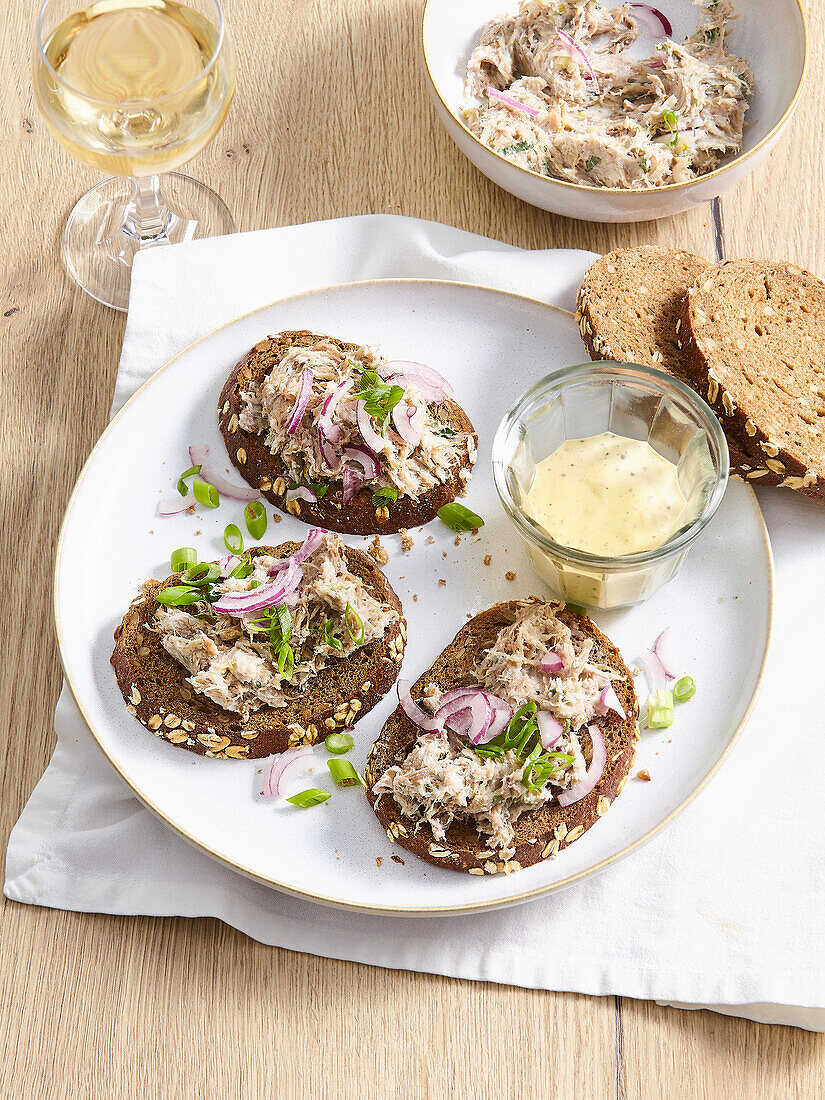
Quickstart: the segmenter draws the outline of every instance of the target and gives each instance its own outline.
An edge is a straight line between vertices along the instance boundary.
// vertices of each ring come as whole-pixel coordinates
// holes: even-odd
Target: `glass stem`
[[[171,211],[166,207],[161,195],[159,175],[130,179],[131,190],[122,232],[140,242],[141,247],[166,241],[168,229],[173,217]]]

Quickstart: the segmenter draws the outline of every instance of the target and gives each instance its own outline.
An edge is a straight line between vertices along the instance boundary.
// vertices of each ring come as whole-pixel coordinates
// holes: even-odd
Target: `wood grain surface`
[[[65,913],[4,903],[0,915],[0,1098],[200,1097],[430,1097],[737,1098],[820,1097],[825,1091],[825,1039],[804,1032],[615,998],[588,998],[382,970],[266,948],[213,920],[122,918]],[[187,169],[220,191],[242,230],[366,212],[396,212],[441,221],[525,247],[583,247],[599,250],[640,241],[676,245],[708,255],[777,255],[825,273],[823,52],[824,4],[809,0],[815,62],[792,130],[762,167],[718,205],[662,222],[627,226],[589,225],[542,213],[498,190],[467,163],[441,129],[425,90],[418,53],[420,0],[234,0],[226,5],[238,47],[239,87],[223,131]],[[77,164],[49,137],[32,101],[28,60],[36,0],[5,0],[0,7],[0,115],[3,119],[0,206],[4,219],[0,281],[0,493],[2,501],[0,600],[2,786],[0,840],[4,844],[53,749],[52,711],[61,685],[47,582],[61,514],[75,477],[108,416],[124,319],[76,290],[60,267],[57,237],[72,203],[97,177]]]

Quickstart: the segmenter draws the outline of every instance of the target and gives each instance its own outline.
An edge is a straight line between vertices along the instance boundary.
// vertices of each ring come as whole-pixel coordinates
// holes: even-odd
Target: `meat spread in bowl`
[[[729,0],[700,0],[701,17],[697,29],[681,43],[673,42],[667,17],[645,4],[602,5],[595,0],[523,0],[517,14],[494,19],[487,25],[468,65],[466,91],[476,103],[464,112],[469,130],[492,150],[534,172],[575,183],[615,188],[642,189],[686,182],[715,168],[722,157],[741,150],[745,114],[754,79],[748,62],[727,52],[726,37],[733,10]],[[647,57],[638,56],[642,32],[650,27],[661,34]]]

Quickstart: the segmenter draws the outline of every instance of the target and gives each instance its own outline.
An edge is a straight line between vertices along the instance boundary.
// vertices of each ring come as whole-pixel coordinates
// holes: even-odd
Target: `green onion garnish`
[[[278,673],[284,680],[291,681],[294,670],[295,660],[293,651],[289,645],[285,643],[278,649],[277,663]]]
[[[437,515],[446,525],[456,531],[467,531],[477,529],[484,525],[484,520],[474,512],[457,502],[451,502],[441,507],[438,511]]]
[[[250,502],[244,509],[244,516],[247,528],[252,538],[258,541],[262,538],[266,531],[267,527],[267,517],[265,508],[262,502],[258,500]]]
[[[667,127],[671,135],[669,145],[672,147],[676,145],[678,141],[678,117],[673,111],[668,109],[662,112],[662,120]]]
[[[326,801],[331,797],[329,793],[316,788],[311,788],[293,795],[285,800],[301,808],[308,808],[322,803]]]
[[[357,785],[360,781],[358,774],[349,760],[331,759],[327,761],[328,767],[337,786],[341,787]]]
[[[585,170],[589,172],[600,163],[602,158],[595,156],[590,156],[585,162]]]
[[[648,700],[648,718],[647,723],[649,728],[660,729],[669,727],[673,722],[673,694],[668,690],[663,689],[656,692],[651,693]]]
[[[188,496],[189,489],[186,483],[185,479],[191,476],[199,474],[201,470],[201,465],[194,465],[183,472],[179,477],[177,484],[177,490],[182,497]]]
[[[212,563],[200,563],[187,568],[183,576],[183,580],[187,585],[194,586],[201,586],[212,583],[220,578],[221,574],[220,567]]]
[[[241,562],[229,575],[233,578],[244,579],[250,575],[253,571],[254,566],[251,560],[248,559]]]
[[[526,141],[520,141],[501,149],[501,155],[506,156],[526,151],[533,148],[533,143]]]
[[[398,491],[393,487],[383,487],[373,492],[372,501],[374,506],[379,507],[398,500]]]
[[[587,610],[585,606],[567,601],[565,604],[566,609],[580,616],[587,617]]]
[[[346,630],[350,638],[354,645],[359,646],[364,645],[365,633],[365,626],[361,618],[348,602],[345,609],[344,620]]]
[[[236,524],[229,524],[225,529],[223,538],[226,548],[233,554],[238,554],[242,552],[244,547],[244,543],[242,534],[239,528]]]
[[[204,507],[215,508],[219,507],[220,499],[218,490],[211,484],[202,480],[196,476],[193,480],[192,488],[196,501]]]
[[[197,551],[193,548],[187,547],[183,547],[173,551],[170,558],[171,572],[175,573],[183,570],[197,563]]]
[[[175,607],[191,605],[203,599],[205,595],[197,588],[193,588],[186,586],[169,586],[156,594],[155,598],[157,602],[167,606]]]
[[[339,638],[335,637],[332,631],[334,628],[335,623],[331,619],[326,622],[324,629],[324,638],[326,642],[330,647],[343,652],[344,647],[342,642]]]
[[[342,755],[350,751],[354,745],[354,739],[351,734],[343,733],[332,733],[327,736],[325,740],[325,746],[329,752],[338,755]]]
[[[696,684],[692,677],[686,676],[678,680],[674,686],[673,691],[674,699],[678,702],[684,702],[690,700],[696,693]]]

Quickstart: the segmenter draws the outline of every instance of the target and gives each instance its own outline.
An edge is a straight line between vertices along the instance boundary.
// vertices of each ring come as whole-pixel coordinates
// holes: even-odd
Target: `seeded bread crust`
[[[720,420],[743,477],[752,484],[784,486],[825,504],[825,282],[792,264],[753,260],[733,260],[711,266],[688,291],[682,308],[679,326],[684,361],[694,387],[707,400]]]
[[[393,533],[429,522],[442,506],[464,492],[476,457],[478,437],[464,410],[452,399],[429,405],[430,414],[441,423],[468,436],[461,450],[461,461],[448,483],[439,484],[415,501],[404,496],[377,509],[372,501],[373,489],[362,488],[345,508],[342,503],[343,485],[341,479],[330,479],[327,494],[315,503],[300,501],[286,502],[285,495],[290,476],[281,460],[266,448],[263,436],[244,430],[237,422],[243,407],[240,392],[260,383],[292,346],[307,347],[323,339],[347,354],[358,354],[359,346],[301,329],[263,338],[236,366],[224,386],[219,399],[219,425],[230,459],[245,480],[274,505],[306,522],[340,532],[355,534]]]
[[[506,850],[494,850],[469,820],[452,822],[444,841],[437,840],[426,822],[415,833],[413,821],[403,816],[395,800],[387,794],[375,795],[373,786],[389,767],[402,761],[414,746],[418,731],[398,706],[385,725],[369,754],[365,775],[367,798],[390,839],[427,861],[441,867],[477,874],[510,873],[554,856],[575,841],[605,813],[624,786],[636,755],[638,735],[638,705],[631,676],[616,646],[588,619],[557,605],[558,616],[568,624],[579,623],[595,641],[594,656],[602,666],[620,674],[613,685],[627,716],[623,721],[613,712],[596,720],[605,740],[608,755],[604,773],[592,792],[579,802],[565,809],[554,802],[523,814],[516,822],[514,844]],[[525,601],[512,601],[495,605],[471,619],[412,687],[413,698],[419,698],[427,684],[434,682],[443,692],[471,682],[475,665],[501,629],[514,621]],[[582,734],[582,747],[589,762],[591,750],[589,734]]]
[[[157,736],[197,754],[234,759],[259,759],[297,745],[314,743],[335,730],[351,727],[380,701],[395,681],[402,661],[406,637],[406,624],[398,597],[378,567],[363,551],[345,546],[345,557],[349,570],[362,579],[375,598],[392,607],[399,615],[381,638],[355,652],[349,659],[335,660],[313,677],[305,693],[294,692],[286,708],[260,707],[245,723],[239,714],[225,710],[186,684],[187,670],[162,648],[158,635],[147,628],[159,606],[154,596],[162,589],[181,582],[180,572],[162,581],[148,580],[114,633],[115,646],[111,662],[128,711]],[[258,546],[246,553],[286,558],[300,547],[298,542],[288,542],[275,547]]]
[[[687,290],[709,265],[708,261],[687,251],[647,246],[616,250],[601,257],[590,266],[578,292],[576,318],[587,351],[593,361],[605,360],[637,363],[662,369],[686,381],[681,352],[677,344],[676,325]]]

